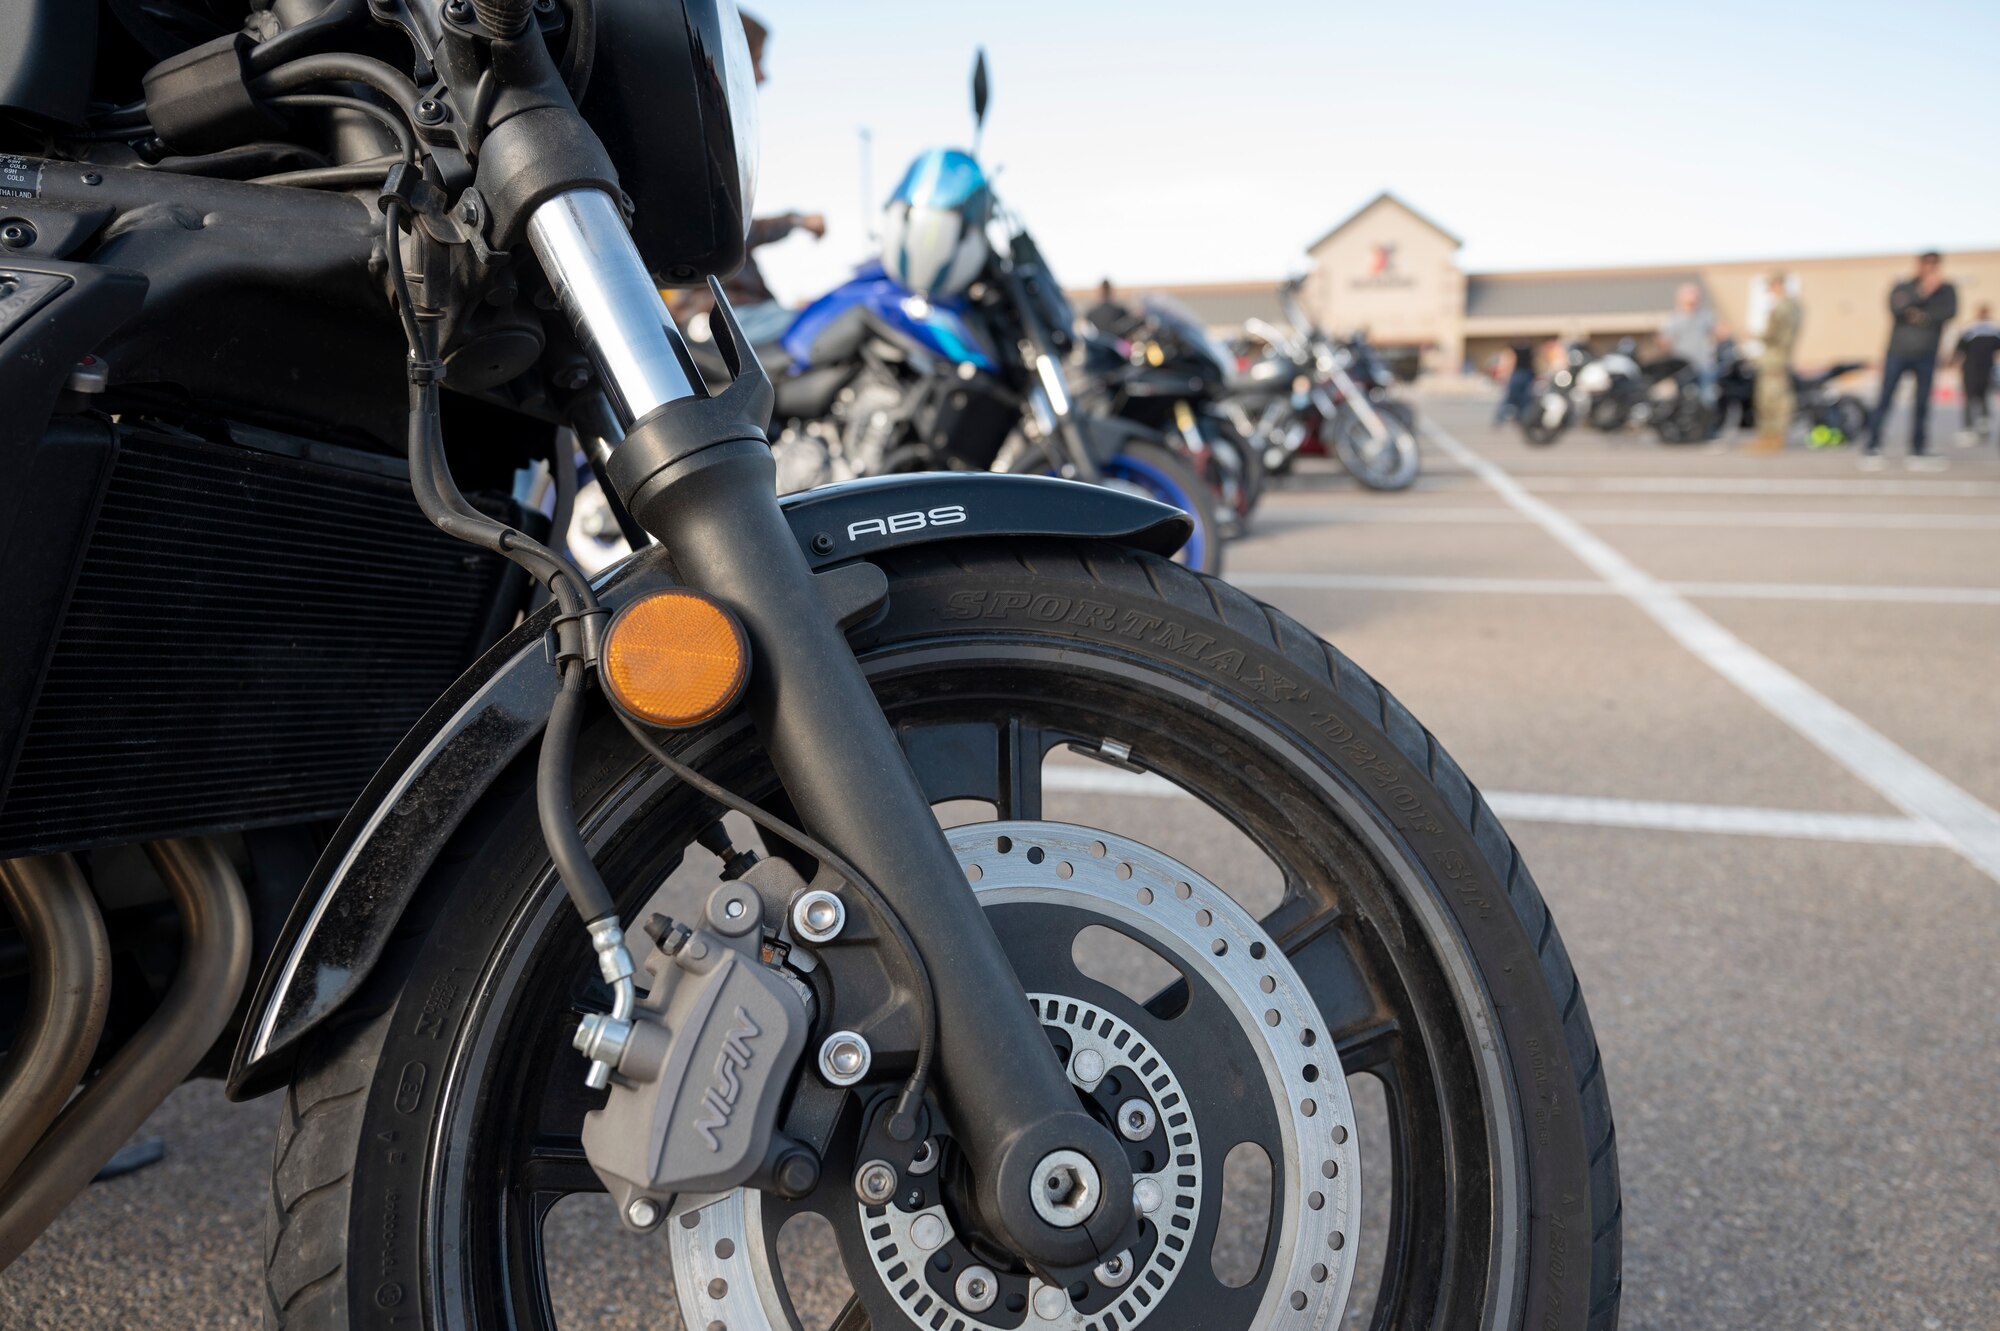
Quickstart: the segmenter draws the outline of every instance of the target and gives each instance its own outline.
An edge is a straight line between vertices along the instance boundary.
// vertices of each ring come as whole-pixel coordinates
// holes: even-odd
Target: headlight
[[[718,0],[722,29],[723,74],[728,101],[742,203],[742,218],[746,237],[752,221],[759,163],[758,94],[753,63],[745,31],[734,0]]]

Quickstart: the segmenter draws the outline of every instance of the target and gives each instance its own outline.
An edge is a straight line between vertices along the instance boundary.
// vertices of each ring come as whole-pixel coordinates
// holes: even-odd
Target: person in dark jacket
[[[1991,305],[1981,304],[1976,311],[1975,322],[1963,330],[1957,340],[1954,359],[1960,370],[1964,402],[1961,442],[1968,445],[1978,442],[1978,432],[1992,421],[1988,398],[1992,385],[1996,355],[2000,355],[2000,326],[1993,323]]]
[[[1107,278],[1100,282],[1097,302],[1085,312],[1084,318],[1103,335],[1116,341],[1127,341],[1143,325],[1143,319],[1118,297],[1112,282]]]
[[[1911,468],[1928,469],[1944,466],[1942,460],[1926,456],[1929,405],[1943,329],[1957,314],[1956,287],[1943,279],[1941,255],[1929,251],[1918,258],[1916,276],[1893,287],[1889,300],[1893,326],[1883,368],[1881,394],[1865,440],[1862,466],[1875,469],[1883,465],[1880,455],[1881,433],[1900,381],[1907,374],[1914,379],[1916,388],[1908,463]]]
[[[1511,419],[1519,420],[1524,416],[1532,404],[1532,393],[1535,377],[1535,347],[1532,341],[1522,338],[1511,347],[1511,363],[1504,396],[1497,409],[1492,423],[1496,428]]]

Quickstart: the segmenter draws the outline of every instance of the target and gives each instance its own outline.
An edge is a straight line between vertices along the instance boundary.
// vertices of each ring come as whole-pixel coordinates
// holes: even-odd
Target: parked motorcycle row
[[[1519,423],[1527,442],[1540,446],[1554,445],[1572,427],[1582,423],[1603,434],[1632,428],[1651,429],[1664,445],[1695,444],[1714,438],[1733,415],[1738,428],[1754,428],[1756,364],[1733,352],[1719,359],[1714,387],[1706,388],[1687,361],[1671,356],[1642,363],[1631,339],[1624,339],[1611,352],[1595,353],[1582,343],[1567,346],[1565,362],[1536,384],[1530,403],[1520,414]],[[1796,403],[1791,429],[1800,443],[1813,448],[1837,447],[1858,441],[1869,417],[1861,398],[1838,390],[1838,381],[1864,367],[1856,362],[1839,364],[1813,376],[1792,372]]]
[[[0,705],[0,1269],[39,1244],[63,1287],[132,1277],[100,1254],[101,1220],[50,1228],[186,1079],[213,1076],[276,1122],[261,1245],[156,1256],[188,1285],[231,1263],[286,1331],[554,1331],[557,1293],[648,1304],[634,1320],[733,1331],[794,1331],[821,1300],[846,1331],[1299,1331],[1343,1325],[1614,1331],[1622,1286],[1617,1134],[1586,1001],[1534,877],[1468,775],[1390,692],[1308,627],[1208,573],[1255,507],[1262,469],[1322,448],[1377,487],[1410,484],[1416,428],[1362,343],[1328,339],[1296,311],[1241,364],[1181,309],[1153,301],[1112,334],[1082,329],[1034,238],[972,153],[923,153],[890,198],[879,259],[755,347],[720,283],[745,262],[757,174],[756,62],[731,0],[9,0],[0,51],[0,542],[8,571]],[[1161,820],[1105,800],[1079,826],[1043,800],[1049,758],[1175,788],[1233,845],[1219,881],[1156,844]],[[1086,965],[1093,935],[1113,935],[1171,973],[1141,991]],[[586,571],[572,559],[586,480],[625,557]],[[661,288],[708,292],[704,337],[684,333]],[[595,1231],[586,1268],[544,1229],[557,1210]],[[787,1235],[808,1219],[838,1246],[801,1259]],[[1243,1272],[1216,1255],[1256,1233]],[[1263,1185],[1224,1184],[1255,1156]]]
[[[1021,215],[1003,205],[977,157],[958,149],[931,149],[916,157],[884,207],[880,251],[846,282],[803,307],[780,337],[755,348],[777,388],[772,436],[781,494],[857,478],[940,469],[1054,475],[1124,490],[1179,507],[1195,524],[1180,560],[1206,572],[1220,571],[1225,543],[1245,533],[1269,473],[1286,474],[1298,456],[1333,456],[1367,489],[1400,491],[1416,482],[1420,465],[1414,410],[1396,397],[1395,379],[1362,340],[1340,343],[1314,327],[1297,301],[1297,282],[1281,291],[1290,326],[1281,330],[1256,319],[1236,349],[1224,346],[1182,304],[1156,293],[1115,320],[1080,318]],[[580,558],[599,567],[623,554],[622,529],[586,476],[578,516]],[[721,370],[703,320],[690,326],[691,349],[704,368]],[[973,78],[975,138],[987,112],[984,54]]]

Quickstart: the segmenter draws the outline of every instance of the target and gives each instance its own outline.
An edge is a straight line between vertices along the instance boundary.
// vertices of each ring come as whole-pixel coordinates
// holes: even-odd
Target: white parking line
[[[1936,825],[1914,818],[1498,791],[1485,793],[1488,803],[1502,820],[1620,828],[1908,846],[1941,846],[1949,844]],[[1043,789],[1052,791],[1154,798],[1193,798],[1180,788],[1153,774],[1128,772],[1107,767],[1050,764],[1043,769]]]
[[[1598,493],[1707,495],[1779,495],[1809,497],[1967,498],[2000,497],[2000,481],[1853,479],[1787,477],[1650,477],[1628,476],[1580,477],[1521,475],[1516,478],[1528,491],[1542,493]]]
[[[1478,475],[1508,503],[1549,534],[1662,627],[1672,637],[1905,813],[1935,829],[1952,848],[1996,880],[2000,880],[2000,815],[1740,639],[1580,525],[1577,518],[1526,492],[1507,472],[1434,425],[1426,425],[1431,439],[1457,462]]]
[[[1242,588],[1423,592],[1455,594],[1568,595],[1618,596],[1620,591],[1604,581],[1592,580],[1260,572],[1228,572],[1227,579]],[[2000,605],[2000,588],[1872,585],[1727,582],[1680,582],[1666,585],[1681,595],[1697,599],[1790,600],[1897,604]]]
[[[1576,521],[1605,526],[1664,526],[1668,527],[1877,529],[1892,530],[2000,530],[2000,514],[1751,510],[1736,511],[1658,510],[1556,510],[1539,500],[1535,501]],[[1265,509],[1271,519],[1358,523],[1412,524],[1513,524],[1523,521],[1526,515],[1495,507],[1448,507],[1411,504],[1364,507],[1274,504]]]

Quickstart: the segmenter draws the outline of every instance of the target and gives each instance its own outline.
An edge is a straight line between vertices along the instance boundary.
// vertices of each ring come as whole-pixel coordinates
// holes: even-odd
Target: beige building
[[[1741,339],[1753,338],[1762,326],[1767,274],[1788,273],[1806,314],[1796,363],[1807,370],[1845,361],[1878,363],[1889,335],[1887,296],[1892,285],[1912,272],[1914,255],[1900,254],[1467,274],[1458,266],[1459,238],[1389,192],[1383,192],[1311,244],[1302,304],[1321,327],[1343,333],[1362,328],[1406,370],[1486,369],[1508,346],[1520,341],[1585,340],[1605,347],[1626,336],[1646,340],[1658,334],[1682,282],[1700,287],[1721,325]],[[1250,318],[1281,319],[1275,282],[1163,286],[1216,328],[1234,331]],[[1982,300],[2000,306],[2000,248],[1946,254],[1946,274],[1958,287],[1963,321]]]

